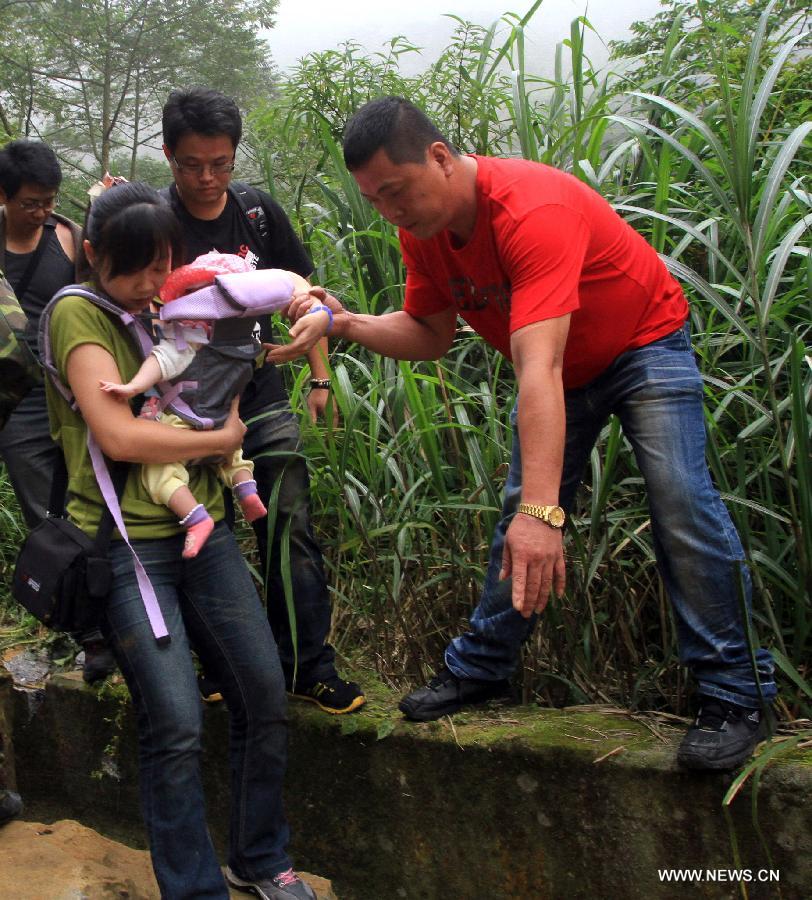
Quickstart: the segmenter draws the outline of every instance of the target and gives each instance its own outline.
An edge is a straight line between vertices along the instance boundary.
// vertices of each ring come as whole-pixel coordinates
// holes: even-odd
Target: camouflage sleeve
[[[27,320],[8,281],[0,274],[0,429],[4,426],[12,411],[33,386],[41,380],[41,372],[38,362],[22,336],[26,326]]]

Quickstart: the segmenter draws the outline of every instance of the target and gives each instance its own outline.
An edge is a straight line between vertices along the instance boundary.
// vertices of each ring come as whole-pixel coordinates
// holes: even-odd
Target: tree
[[[245,104],[266,93],[273,76],[266,43],[255,35],[258,28],[270,28],[278,0],[229,0],[215,5],[202,0],[166,4],[163,0],[9,0],[0,7],[0,125],[10,136],[37,134],[50,142],[60,154],[83,171],[103,172],[109,167],[112,156],[128,155],[131,176],[135,173],[137,155],[159,135],[160,106],[171,87],[194,84],[211,84]]]

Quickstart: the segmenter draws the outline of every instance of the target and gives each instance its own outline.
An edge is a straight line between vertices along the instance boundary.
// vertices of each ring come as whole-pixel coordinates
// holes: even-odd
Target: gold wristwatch
[[[520,503],[518,509],[519,512],[538,519],[554,529],[562,529],[566,520],[566,516],[564,510],[559,506],[546,506],[524,503]]]

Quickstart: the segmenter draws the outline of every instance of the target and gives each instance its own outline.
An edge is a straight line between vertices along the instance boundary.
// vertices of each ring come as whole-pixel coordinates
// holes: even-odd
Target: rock
[[[50,825],[24,821],[13,821],[0,828],[0,900],[161,900],[147,852],[133,849],[104,837],[74,821],[62,820]],[[336,900],[329,881],[303,873],[320,900]],[[233,893],[235,900],[247,897],[245,893]]]

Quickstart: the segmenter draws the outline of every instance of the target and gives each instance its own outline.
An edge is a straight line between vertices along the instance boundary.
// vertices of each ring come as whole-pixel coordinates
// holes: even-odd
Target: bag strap
[[[160,609],[157,597],[144,567],[129,540],[120,505],[104,456],[89,428],[87,434],[87,443],[96,477],[107,509],[132,555],[138,586],[151,628],[157,644],[162,646],[170,643],[171,639]]]
[[[49,499],[48,516],[63,518],[66,514],[66,507],[68,480],[68,473],[63,453],[60,450],[53,474]],[[102,514],[94,541],[94,552],[101,556],[105,555],[115,526],[113,515],[106,505]],[[125,462],[112,463],[107,457],[102,457],[106,468],[111,472],[110,478],[114,489],[114,494],[119,506],[128,477],[130,464]]]
[[[48,219],[43,225],[43,232],[23,274],[15,288],[15,292],[19,300],[21,301],[35,273],[37,267],[47,246],[55,232],[55,225]]]
[[[66,510],[66,501],[68,481],[68,474],[64,456],[60,449],[52,478],[47,514],[56,517],[64,517]]]

